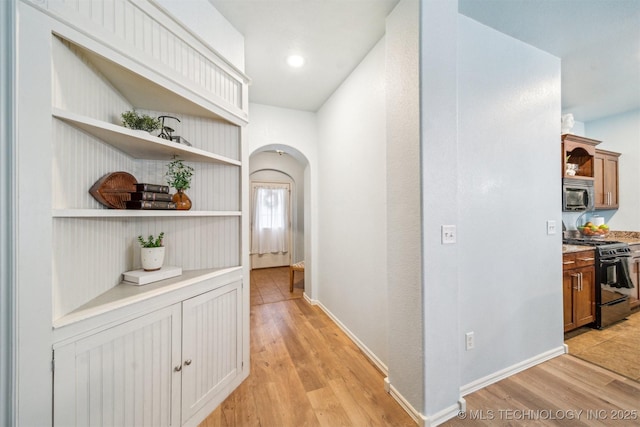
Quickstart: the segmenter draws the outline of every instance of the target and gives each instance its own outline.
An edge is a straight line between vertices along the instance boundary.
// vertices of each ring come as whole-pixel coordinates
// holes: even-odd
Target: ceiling
[[[245,38],[245,71],[252,80],[250,102],[316,112],[384,34],[385,18],[399,0],[209,0]],[[573,113],[576,120],[584,122],[640,108],[640,0],[459,0],[459,9],[462,14],[556,56],[562,58],[562,108],[564,113]],[[306,59],[305,65],[297,69],[290,68],[284,60],[291,53],[302,54]]]

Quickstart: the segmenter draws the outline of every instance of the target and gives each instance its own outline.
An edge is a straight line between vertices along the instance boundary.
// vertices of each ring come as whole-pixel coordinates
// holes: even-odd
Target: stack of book
[[[136,191],[131,193],[131,200],[126,201],[126,209],[177,209],[176,203],[172,201],[172,196],[169,192],[169,187],[165,185],[150,184],[144,183],[136,183]]]

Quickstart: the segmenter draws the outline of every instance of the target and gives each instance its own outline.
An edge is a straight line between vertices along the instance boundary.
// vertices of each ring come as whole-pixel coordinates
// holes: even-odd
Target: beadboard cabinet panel
[[[246,112],[245,98],[246,78],[231,65],[222,60],[216,61],[209,59],[214,52],[185,29],[167,25],[167,16],[151,2],[140,0],[94,0],[90,2],[82,0],[49,0],[46,5],[49,10],[65,17],[81,27],[90,28],[103,39],[110,39],[124,49],[137,52],[139,56],[156,69],[165,68],[178,76],[191,82],[209,96],[217,99],[242,112]]]
[[[162,218],[55,218],[53,226],[53,239],[56,244],[53,265],[53,316],[55,320],[67,314],[122,282],[122,272],[141,268],[139,245],[136,240],[136,236],[158,235],[163,230],[166,236],[164,243],[166,249],[164,265],[182,266],[183,271],[201,269],[230,267],[240,265],[240,219],[236,217],[224,217]]]
[[[157,161],[135,160],[101,141],[58,120],[54,120],[53,133],[54,154],[52,167],[53,171],[52,189],[53,209],[108,209],[93,198],[89,192],[90,187],[105,174],[118,171],[125,171],[131,173],[140,182],[160,184],[167,185],[165,175],[169,161]],[[240,169],[234,166],[199,162],[184,162],[195,169],[191,185],[187,192],[193,203],[192,210],[219,211],[240,211]]]
[[[54,426],[118,425],[153,426],[180,426],[181,375],[172,368],[181,364],[181,308],[179,303],[61,347],[54,349],[55,370],[54,375]]]
[[[217,394],[236,377],[241,370],[242,356],[239,344],[241,319],[240,300],[240,281],[220,289],[193,298],[183,302],[183,378],[182,419],[184,423],[200,410],[212,402],[212,396]],[[213,410],[214,406],[207,411]]]

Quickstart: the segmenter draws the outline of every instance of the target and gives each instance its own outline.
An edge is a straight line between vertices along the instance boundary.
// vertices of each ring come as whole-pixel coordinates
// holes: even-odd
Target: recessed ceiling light
[[[299,55],[291,55],[287,57],[287,62],[291,67],[298,68],[303,66],[305,62],[305,58]]]

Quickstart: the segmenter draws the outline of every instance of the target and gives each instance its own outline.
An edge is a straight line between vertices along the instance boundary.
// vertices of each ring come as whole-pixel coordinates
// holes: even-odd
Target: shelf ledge
[[[190,210],[186,211],[182,210],[142,210],[120,209],[54,209],[52,212],[52,218],[110,218],[133,217],[228,217],[241,216],[241,211],[206,211]]]
[[[190,161],[216,163],[237,166],[242,166],[240,161],[203,150],[169,141],[152,135],[146,132],[129,129],[121,126],[77,114],[56,108],[52,108],[52,116],[99,139],[115,148],[136,159],[159,160],[171,160],[175,156],[186,161]]]
[[[124,282],[119,284],[73,311],[53,321],[53,328],[57,329],[67,326],[137,303],[157,297],[161,295],[194,285],[201,282],[241,270],[241,266],[227,268],[192,270],[183,271],[183,275],[140,286]]]

